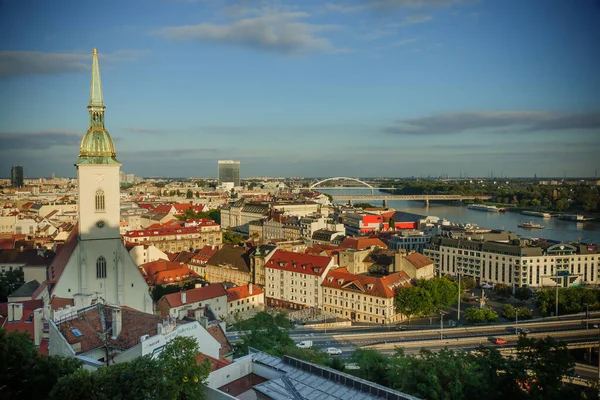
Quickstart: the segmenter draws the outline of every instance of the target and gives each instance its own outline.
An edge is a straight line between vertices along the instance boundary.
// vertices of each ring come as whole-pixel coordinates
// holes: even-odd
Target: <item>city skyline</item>
[[[0,174],[7,177],[11,165],[25,165],[28,176],[74,176],[79,143],[87,128],[87,105],[92,48],[98,47],[106,105],[106,127],[113,137],[123,169],[140,176],[212,176],[218,159],[236,159],[244,163],[244,176],[460,176],[489,176],[491,170],[502,176],[569,176],[592,177],[600,164],[596,156],[600,148],[600,81],[595,77],[600,67],[600,55],[594,40],[598,35],[599,2],[582,1],[573,6],[560,1],[504,2],[453,0],[385,0],[335,2],[159,1],[104,2],[101,6],[69,1],[61,9],[45,2],[4,3],[0,19],[0,31],[7,39],[0,47]],[[102,29],[89,29],[90,18],[97,20]]]

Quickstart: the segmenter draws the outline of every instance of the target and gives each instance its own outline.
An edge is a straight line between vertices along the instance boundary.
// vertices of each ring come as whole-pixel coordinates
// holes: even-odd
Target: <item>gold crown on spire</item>
[[[98,51],[97,48],[94,48],[93,51],[93,55],[98,55]]]

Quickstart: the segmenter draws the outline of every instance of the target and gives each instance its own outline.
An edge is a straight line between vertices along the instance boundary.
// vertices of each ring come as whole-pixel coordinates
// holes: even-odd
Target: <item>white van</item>
[[[313,341],[303,341],[298,343],[295,345],[299,348],[311,348],[313,344]]]

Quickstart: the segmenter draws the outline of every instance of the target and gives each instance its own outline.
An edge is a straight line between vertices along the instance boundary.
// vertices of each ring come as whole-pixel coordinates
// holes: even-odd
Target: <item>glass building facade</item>
[[[23,174],[23,166],[13,166],[11,169],[11,183],[12,187],[18,188],[23,187],[24,183]]]
[[[226,182],[233,182],[235,186],[240,186],[240,161],[224,160],[218,160],[218,184],[220,185]]]

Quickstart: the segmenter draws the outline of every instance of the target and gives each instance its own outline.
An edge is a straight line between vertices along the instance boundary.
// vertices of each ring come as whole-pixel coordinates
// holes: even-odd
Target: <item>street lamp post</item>
[[[443,341],[443,314],[444,313],[440,312],[440,341]]]
[[[515,333],[518,338],[518,315],[517,308],[515,308]]]
[[[559,283],[558,269],[556,269],[556,286],[555,305],[555,316],[558,317],[558,312],[559,306],[558,308],[559,300]]]

